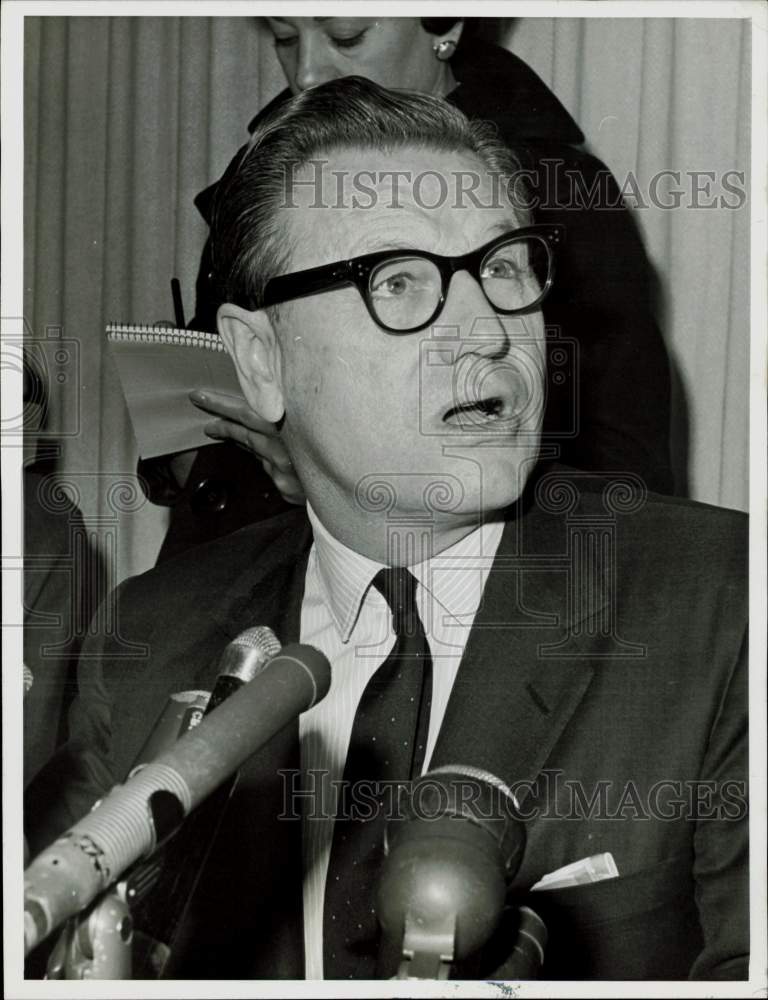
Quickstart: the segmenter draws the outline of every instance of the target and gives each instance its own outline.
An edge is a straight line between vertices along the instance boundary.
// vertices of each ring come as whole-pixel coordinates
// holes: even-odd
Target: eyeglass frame
[[[504,315],[523,315],[536,311],[551,290],[555,273],[555,250],[564,240],[565,226],[556,224],[539,224],[512,230],[495,238],[477,249],[458,256],[446,256],[420,250],[402,249],[383,250],[270,278],[265,287],[261,308],[266,308],[311,295],[350,285],[357,288],[371,317],[378,327],[393,335],[407,335],[424,329],[436,320],[444,308],[451,278],[457,272],[465,270],[476,280],[494,311]],[[375,268],[390,260],[409,259],[415,257],[432,262],[438,269],[441,279],[441,293],[432,315],[426,321],[407,329],[392,328],[383,323],[377,315],[371,300],[370,277]],[[509,241],[521,240],[530,237],[539,238],[547,251],[547,278],[538,297],[530,304],[521,308],[504,309],[492,304],[483,287],[480,271],[483,261],[497,247]]]

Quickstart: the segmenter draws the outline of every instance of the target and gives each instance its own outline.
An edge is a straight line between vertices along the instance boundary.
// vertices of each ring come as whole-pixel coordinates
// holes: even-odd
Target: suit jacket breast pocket
[[[694,896],[690,853],[680,853],[649,867],[622,877],[570,888],[530,892],[525,902],[541,916],[547,926],[549,936],[542,979],[685,979],[703,943]]]

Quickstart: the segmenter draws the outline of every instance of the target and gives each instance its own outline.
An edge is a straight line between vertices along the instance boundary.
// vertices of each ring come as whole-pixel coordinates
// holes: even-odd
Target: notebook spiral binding
[[[135,324],[121,324],[113,323],[108,325],[106,331],[108,340],[112,342],[129,341],[127,342],[173,345],[200,348],[220,352],[226,352],[225,346],[218,334],[202,331]]]

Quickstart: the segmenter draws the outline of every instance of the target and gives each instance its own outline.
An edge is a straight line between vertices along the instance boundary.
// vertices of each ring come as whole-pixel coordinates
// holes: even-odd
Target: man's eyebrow
[[[384,251],[423,252],[424,247],[403,239],[379,241],[374,237],[365,238],[354,248],[354,252],[350,254],[348,258]],[[519,221],[512,217],[491,224],[488,230],[489,239],[499,235],[506,235],[512,233],[521,228]]]
[[[501,235],[513,232],[521,227],[517,220],[511,218],[493,224],[489,232]]]
[[[390,240],[380,242],[372,240],[373,241],[363,241],[353,256],[357,256],[384,251],[388,251],[419,252],[422,248],[403,240],[394,241]]]

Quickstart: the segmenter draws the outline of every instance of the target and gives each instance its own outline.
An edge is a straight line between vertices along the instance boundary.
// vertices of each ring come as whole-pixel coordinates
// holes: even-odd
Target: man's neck
[[[389,566],[413,566],[432,558],[458,542],[480,526],[484,520],[493,520],[502,516],[497,513],[484,518],[476,511],[466,515],[443,520],[423,515],[384,510],[367,512],[360,511],[352,518],[347,508],[339,508],[321,498],[312,498],[311,503],[313,512],[326,530],[348,548],[378,563]]]

